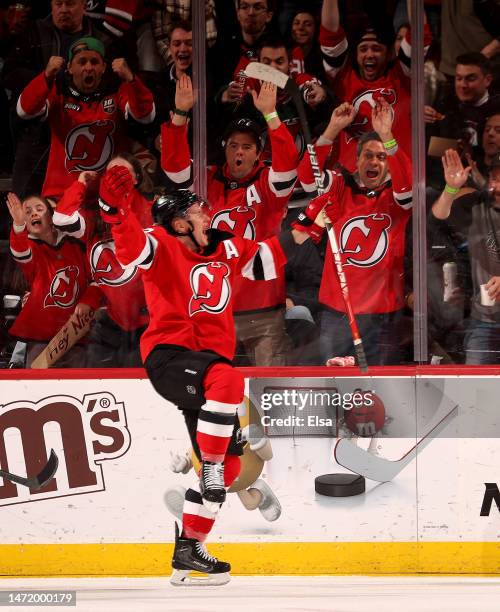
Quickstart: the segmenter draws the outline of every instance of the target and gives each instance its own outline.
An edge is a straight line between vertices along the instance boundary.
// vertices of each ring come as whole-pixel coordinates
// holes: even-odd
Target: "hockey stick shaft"
[[[350,299],[348,285],[342,262],[340,251],[333,224],[326,222],[325,225],[327,232],[341,291],[355,350],[359,366],[362,372],[368,372],[368,366],[363,344]],[[294,87],[287,87],[297,109],[301,126],[306,144],[307,150],[317,189],[318,195],[324,194],[322,174],[315,147],[313,143],[302,99],[302,95],[291,79],[289,79],[289,83],[293,83]]]
[[[8,480],[27,487],[34,490],[38,490],[47,484],[53,477],[57,469],[59,461],[55,451],[52,449],[47,463],[37,475],[32,477],[25,477],[19,476],[7,471],[0,469],[0,477],[4,479]]]
[[[328,235],[331,249],[344,303],[346,310],[348,321],[359,366],[362,372],[368,372],[368,366],[362,340],[354,313],[352,308],[347,281],[343,268],[339,249],[334,229],[331,223],[326,222],[325,225]]]
[[[292,99],[296,108],[308,155],[313,173],[318,194],[324,194],[322,172],[319,165],[315,147],[312,141],[312,137],[305,110],[302,95],[294,80],[271,66],[254,62],[250,62],[245,69],[245,73],[250,77],[271,82],[288,92]],[[359,366],[362,372],[368,372],[368,366],[362,340],[357,324],[349,295],[347,280],[343,268],[340,251],[333,226],[329,223],[325,225],[328,235],[330,247],[333,255],[336,270],[341,288],[341,293],[345,308]]]

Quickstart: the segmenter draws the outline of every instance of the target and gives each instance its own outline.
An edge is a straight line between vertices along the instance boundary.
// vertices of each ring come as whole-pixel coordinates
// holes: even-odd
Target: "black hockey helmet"
[[[235,133],[247,133],[253,136],[257,148],[257,152],[261,151],[263,147],[263,143],[262,130],[258,123],[249,118],[242,118],[231,121],[226,127],[222,139],[222,145],[224,148],[230,136]]]
[[[152,209],[152,214],[155,222],[161,225],[172,234],[176,235],[171,226],[172,221],[176,218],[185,216],[189,208],[194,204],[206,205],[205,201],[195,193],[187,189],[179,189],[170,193],[159,196],[154,203]]]

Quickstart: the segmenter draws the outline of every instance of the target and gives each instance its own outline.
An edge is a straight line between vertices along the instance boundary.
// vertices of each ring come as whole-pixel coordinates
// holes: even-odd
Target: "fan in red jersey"
[[[53,226],[51,205],[44,197],[30,196],[22,202],[11,192],[6,200],[13,222],[10,238],[10,248],[12,256],[21,268],[29,286],[29,295],[20,313],[9,331],[12,336],[27,343],[26,367],[30,367],[35,358],[43,351],[47,344],[66,322],[71,314],[75,312],[83,317],[91,310],[95,309],[99,301],[99,293],[94,286],[89,286],[89,281],[84,252],[81,246],[76,240],[66,237]],[[82,346],[76,345],[61,357],[56,367],[85,367],[85,352]]]
[[[207,169],[207,194],[211,207],[211,228],[228,231],[240,237],[261,240],[278,234],[296,178],[298,156],[291,135],[276,113],[276,86],[264,82],[258,95],[253,91],[254,105],[266,119],[272,148],[272,164],[268,167],[259,158],[262,146],[259,127],[253,120],[241,119],[230,123],[223,138],[226,163],[221,167],[212,166]],[[252,365],[285,365],[290,343],[285,331],[285,280],[281,272],[273,282],[252,282],[240,277],[235,284],[235,321],[238,339],[243,343]],[[177,83],[176,96],[176,109],[171,122],[162,125],[162,169],[173,183],[183,187],[191,184],[191,162],[187,134],[187,119],[185,115],[193,106],[194,100],[191,80],[184,74]]]
[[[398,344],[397,325],[404,303],[404,269],[405,229],[411,213],[412,177],[410,160],[398,145],[392,132],[393,114],[390,104],[382,101],[372,109],[371,122],[375,130],[366,134],[359,140],[357,150],[357,170],[353,175],[341,167],[335,172],[327,171],[324,182],[327,192],[311,201],[294,225],[308,232],[318,241],[324,231],[312,222],[318,212],[323,206],[335,229],[351,301],[370,366],[397,363]],[[335,268],[332,252],[327,250],[319,298],[323,307],[320,335],[324,360],[334,354],[343,355],[353,354],[353,345],[340,285]],[[352,106],[344,102],[333,114],[328,130],[338,133],[353,120],[354,112]]]
[[[382,99],[392,106],[395,116],[394,128],[398,135],[398,142],[407,155],[411,155],[410,70],[410,62],[411,48],[408,33],[403,40],[399,52],[398,61],[394,64],[390,62],[393,39],[392,33],[368,26],[360,26],[357,31],[357,39],[355,47],[355,62],[349,59],[347,38],[340,24],[338,0],[324,0],[322,11],[322,20],[320,34],[320,41],[325,69],[338,100],[349,102],[356,109],[356,116],[349,128],[342,135],[339,142],[338,161],[351,172],[356,167],[356,147],[358,138],[374,129],[371,123],[371,110]],[[426,26],[425,43],[428,47],[430,41],[430,30]]]
[[[223,584],[229,580],[230,565],[209,555],[202,544],[213,525],[218,511],[226,496],[226,490],[239,474],[241,449],[235,436],[238,426],[237,410],[244,397],[244,378],[231,364],[236,344],[232,314],[234,281],[241,275],[251,280],[270,280],[276,278],[295,242],[299,243],[307,239],[307,234],[296,230],[260,243],[244,239],[228,232],[210,228],[210,221],[203,202],[197,195],[187,190],[179,190],[156,200],[153,211],[157,225],[143,230],[129,207],[129,198],[120,191],[113,195],[113,185],[120,185],[119,168],[110,168],[104,178],[109,187],[100,193],[101,214],[106,221],[112,223],[117,256],[123,265],[134,265],[141,269],[150,318],[149,324],[141,339],[141,351],[148,377],[160,395],[177,406],[183,413],[194,450],[200,460],[200,490],[188,489],[185,497],[182,532],[176,531],[176,542],[172,564],[175,571],[172,577],[173,584],[189,585],[189,571],[194,570],[204,572],[211,584]]]
[[[54,224],[60,231],[81,240],[86,244],[88,263],[93,281],[101,291],[105,301],[106,308],[98,311],[95,323],[88,337],[87,367],[138,367],[142,365],[139,350],[139,339],[149,321],[140,270],[136,267],[123,267],[118,260],[110,226],[99,219],[95,220],[95,209],[85,208],[86,199],[94,189],[97,173],[84,172],[65,192],[58,204],[54,216]],[[122,192],[128,196],[131,210],[144,228],[152,224],[151,203],[139,191],[143,173],[139,162],[130,154],[120,154],[111,160],[106,168],[120,167]],[[105,193],[107,186],[105,182],[100,188]],[[117,193],[117,187],[113,185],[113,193]]]
[[[129,116],[142,123],[151,123],[156,113],[152,94],[132,72],[123,57],[113,60],[112,69],[122,82],[118,90],[108,91],[101,86],[106,65],[103,44],[95,38],[87,37],[75,42],[70,49],[65,78],[62,83],[55,77],[65,64],[63,57],[51,56],[44,72],[31,81],[22,92],[17,105],[17,113],[22,119],[49,118],[51,133],[51,144],[47,172],[42,191],[44,196],[58,199],[67,187],[77,179],[80,172],[85,171],[102,172],[116,150],[127,150],[128,141],[124,123]]]

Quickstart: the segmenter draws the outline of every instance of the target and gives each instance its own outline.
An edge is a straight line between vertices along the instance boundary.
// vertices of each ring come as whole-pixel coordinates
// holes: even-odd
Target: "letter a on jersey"
[[[230,272],[228,267],[225,263],[219,262],[211,262],[204,264],[200,264],[194,267],[191,272],[190,279],[191,286],[193,293],[189,306],[189,312],[190,316],[202,311],[215,314],[220,313],[225,309],[229,301],[231,291],[228,279]]]

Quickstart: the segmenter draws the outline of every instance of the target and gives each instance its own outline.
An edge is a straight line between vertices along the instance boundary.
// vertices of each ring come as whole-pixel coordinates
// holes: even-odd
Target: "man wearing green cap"
[[[122,83],[117,89],[104,86],[103,77],[106,67],[104,46],[97,38],[85,37],[74,42],[69,49],[67,65],[61,56],[51,56],[44,71],[29,83],[19,98],[16,111],[21,119],[48,118],[51,132],[51,144],[47,172],[42,191],[44,196],[59,199],[67,187],[76,180],[81,171],[102,171],[115,152],[128,150],[130,145],[126,131],[125,120],[129,118],[142,123],[151,123],[156,113],[152,94],[132,71],[123,57],[112,60],[111,69]],[[62,79],[60,73],[66,68]]]
[[[87,36],[97,38],[103,42],[109,57],[121,57],[127,54],[125,44],[99,29],[95,19],[90,19],[86,15],[87,0],[32,0],[28,2],[24,0],[23,4],[31,4],[31,15],[35,9],[39,15],[44,11],[41,7],[45,4],[45,17],[34,20],[24,32],[13,39],[2,73],[2,79],[6,89],[12,91],[11,104],[11,130],[15,137],[15,157],[13,169],[13,190],[19,195],[26,195],[39,192],[44,179],[50,138],[47,122],[28,122],[19,120],[15,114],[15,105],[20,94],[29,82],[45,68],[51,56],[67,57],[70,46],[78,39]],[[50,3],[50,14],[46,12]],[[16,4],[9,0],[8,4]]]

